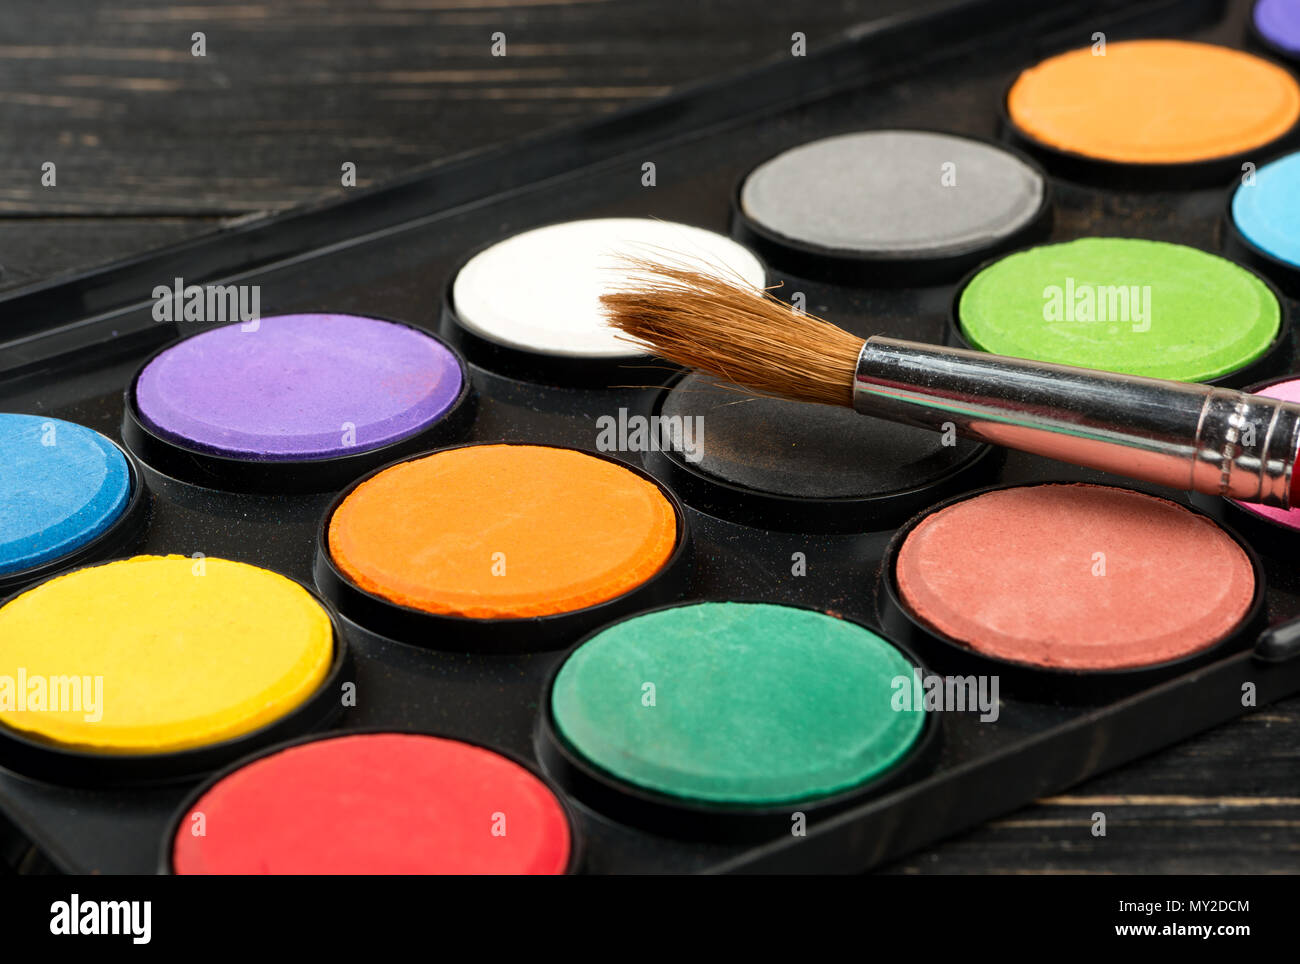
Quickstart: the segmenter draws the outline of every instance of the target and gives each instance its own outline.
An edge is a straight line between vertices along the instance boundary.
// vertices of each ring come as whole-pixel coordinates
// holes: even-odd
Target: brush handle
[[[861,413],[962,436],[1166,486],[1283,508],[1291,507],[1293,471],[1300,442],[1300,405],[1218,387],[1111,373],[874,336],[867,340],[858,359],[853,392],[853,407]]]

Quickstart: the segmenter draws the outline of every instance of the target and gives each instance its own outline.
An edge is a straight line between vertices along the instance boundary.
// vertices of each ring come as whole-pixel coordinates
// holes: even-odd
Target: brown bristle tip
[[[702,370],[757,394],[815,403],[851,406],[854,372],[864,340],[818,318],[797,311],[767,290],[759,289],[710,265],[694,265],[682,259],[622,258],[627,278],[625,285],[601,297],[610,324],[632,342],[684,367]]]

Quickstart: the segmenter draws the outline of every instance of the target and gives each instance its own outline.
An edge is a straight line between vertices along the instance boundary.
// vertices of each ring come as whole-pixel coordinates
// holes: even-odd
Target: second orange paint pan
[[[328,515],[320,536],[315,576],[322,590],[348,617],[377,632],[421,645],[449,649],[533,650],[568,644],[590,623],[671,599],[680,593],[684,576],[685,519],[675,500],[653,478],[612,459],[562,447],[515,444],[478,444],[443,450],[392,465],[360,481],[342,495]],[[523,620],[528,630],[512,631]]]
[[[1029,150],[1059,153],[1047,159],[1060,174],[1066,162],[1118,165],[1165,174],[1152,186],[1173,187],[1170,179],[1202,168],[1206,177],[1226,177],[1238,158],[1267,149],[1294,135],[1300,115],[1300,84],[1283,68],[1251,53],[1204,43],[1176,40],[1139,40],[1096,45],[1053,56],[1023,71],[1009,89],[1005,105],[1010,131]]]

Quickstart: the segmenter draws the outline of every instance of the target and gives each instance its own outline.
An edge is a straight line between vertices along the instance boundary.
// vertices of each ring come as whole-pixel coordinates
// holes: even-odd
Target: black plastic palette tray
[[[917,127],[996,138],[1002,96],[1018,70],[1053,52],[1086,44],[1098,29],[1109,37],[1175,35],[1246,47],[1249,6],[1202,3],[1025,3],[993,0],[875,26],[818,51],[600,122],[441,167],[349,201],[254,224],[85,276],[0,298],[0,410],[42,413],[78,422],[120,440],[124,389],[142,359],[190,326],[152,321],[150,291],[170,282],[260,284],[263,314],[317,310],[389,317],[437,331],[449,278],[470,252],[522,229],[559,220],[606,216],[652,216],[727,231],[736,182],[752,166],[783,149],[830,134],[866,128]],[[598,811],[570,795],[586,872],[857,871],[866,869],[1243,713],[1241,685],[1253,682],[1260,706],[1300,689],[1300,660],[1282,639],[1259,653],[1242,647],[1125,697],[1091,704],[1035,702],[1004,692],[998,721],[982,724],[974,713],[937,713],[931,760],[848,810],[810,820],[805,838],[777,831],[767,842],[730,842],[726,833],[702,840],[636,828],[616,804]],[[344,620],[359,699],[329,726],[344,731],[385,728],[429,731],[478,742],[538,765],[545,686],[563,651],[495,655],[440,652],[383,639]],[[695,555],[686,598],[760,599],[824,609],[881,628],[880,565],[896,530],[812,535],[727,522],[687,507]],[[152,873],[164,858],[166,830],[196,782],[127,789],[55,786],[0,770],[0,844],[9,860],[26,868],[83,873]],[[309,584],[321,515],[337,494],[258,496],[197,487],[144,470],[154,501],[141,552],[215,555],[265,566]],[[468,439],[542,442],[594,450],[601,415],[652,411],[657,389],[555,387],[472,368],[478,411]],[[1053,241],[1088,235],[1122,235],[1176,241],[1219,252],[1225,183],[1156,193],[1054,179]],[[806,294],[809,309],[854,330],[942,343],[955,284],[854,290],[773,271],[772,280]],[[1261,551],[1271,625],[1300,615],[1300,574],[1285,556]],[[1012,453],[979,485],[1054,479],[1123,481]],[[966,672],[965,666],[932,648],[919,654],[931,672]],[[652,367],[627,370],[627,385],[660,384],[670,373]],[[656,163],[657,186],[641,186],[644,162]],[[1287,344],[1280,371],[1296,368],[1295,345]],[[796,551],[806,556],[807,577],[791,573]]]

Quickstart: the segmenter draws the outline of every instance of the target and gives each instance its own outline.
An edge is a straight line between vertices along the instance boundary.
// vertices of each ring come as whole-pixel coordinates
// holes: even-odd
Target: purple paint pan
[[[1300,60],[1300,4],[1293,0],[1258,0],[1253,9],[1251,21],[1256,38],[1275,53],[1296,60]]]
[[[462,358],[441,340],[412,326],[376,318],[324,313],[270,316],[253,323],[224,326],[175,342],[145,362],[128,388],[123,438],[141,460],[161,473],[205,486],[241,491],[324,491],[336,488],[372,468],[410,453],[461,439],[472,420],[470,385]]]

